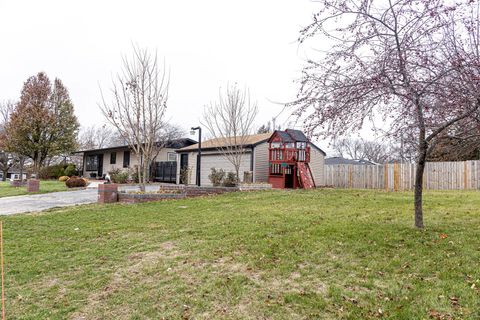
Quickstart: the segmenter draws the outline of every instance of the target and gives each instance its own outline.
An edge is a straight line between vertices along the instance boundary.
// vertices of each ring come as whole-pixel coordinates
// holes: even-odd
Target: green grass
[[[5,245],[7,318],[16,319],[339,319],[480,319],[480,192],[430,192],[425,194],[425,231],[413,229],[412,198],[411,193],[392,193],[368,191],[323,189],[312,191],[278,191],[251,193],[235,193],[213,197],[133,205],[93,205],[57,210],[46,213],[3,217]]]
[[[0,198],[3,197],[22,195],[28,194],[26,186],[24,187],[11,187],[9,181],[0,181]],[[66,191],[67,187],[65,186],[65,182],[61,182],[56,180],[40,180],[40,191],[37,193],[46,193],[60,191]]]

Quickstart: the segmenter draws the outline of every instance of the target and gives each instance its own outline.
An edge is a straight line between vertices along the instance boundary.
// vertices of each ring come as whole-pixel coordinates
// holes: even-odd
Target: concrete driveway
[[[7,215],[19,213],[35,212],[57,207],[63,207],[84,204],[95,203],[97,200],[98,189],[87,189],[85,190],[81,190],[57,192],[43,194],[29,195],[6,197],[0,198],[0,215]]]

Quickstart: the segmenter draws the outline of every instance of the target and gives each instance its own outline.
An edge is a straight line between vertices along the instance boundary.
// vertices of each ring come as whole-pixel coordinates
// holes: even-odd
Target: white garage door
[[[206,155],[202,154],[201,161],[201,184],[204,185],[212,185],[212,184],[208,177],[211,172],[211,168],[222,169],[227,172],[235,172],[233,165],[224,157],[220,155]],[[250,171],[251,169],[250,165],[251,161],[251,153],[245,153],[242,157],[242,159],[239,174],[242,181],[244,171]]]

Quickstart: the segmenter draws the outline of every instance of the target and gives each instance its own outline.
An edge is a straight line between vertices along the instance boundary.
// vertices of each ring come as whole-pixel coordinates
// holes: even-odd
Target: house
[[[19,167],[10,167],[8,171],[5,178],[7,180],[20,180],[20,173],[22,170],[21,171]],[[23,169],[23,173],[22,174],[23,180],[27,179],[27,170],[25,169]],[[3,181],[4,179],[3,174],[4,174],[1,170],[0,173],[0,181]]]
[[[311,148],[310,159],[310,166],[316,186],[323,184],[323,171],[325,152],[312,143],[308,141],[302,132],[298,130],[288,129],[284,131],[277,130],[273,133],[257,134],[248,136],[246,142],[243,146],[245,152],[240,165],[240,181],[244,181],[246,171],[252,176],[252,182],[263,183],[269,183],[270,168],[269,143],[270,138],[278,134],[285,134],[290,137],[293,135],[301,135],[303,142]],[[203,186],[213,185],[208,177],[211,172],[211,168],[222,169],[227,172],[235,172],[233,165],[226,159],[218,149],[225,146],[226,141],[223,139],[212,139],[202,142],[201,155],[200,181]],[[196,184],[196,173],[198,148],[198,144],[194,144],[177,150],[179,157],[179,164],[177,167],[177,183]]]
[[[325,165],[338,165],[342,164],[361,165],[377,165],[377,164],[368,160],[362,159],[348,159],[341,157],[331,157],[325,159]]]
[[[139,157],[132,151],[128,145],[105,148],[80,151],[83,153],[83,176],[89,178],[102,178],[106,174],[114,169],[129,170],[133,170],[139,163]],[[161,148],[154,160],[155,165],[152,169],[152,173],[154,181],[165,182],[176,182],[176,174],[177,156],[175,150],[195,144],[197,141],[187,138],[172,140],[166,143],[165,147]]]

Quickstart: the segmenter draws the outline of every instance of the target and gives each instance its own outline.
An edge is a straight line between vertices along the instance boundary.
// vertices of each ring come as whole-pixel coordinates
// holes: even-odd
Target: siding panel
[[[269,144],[266,142],[256,145],[254,151],[254,182],[268,182],[268,175],[269,161],[268,150]]]

